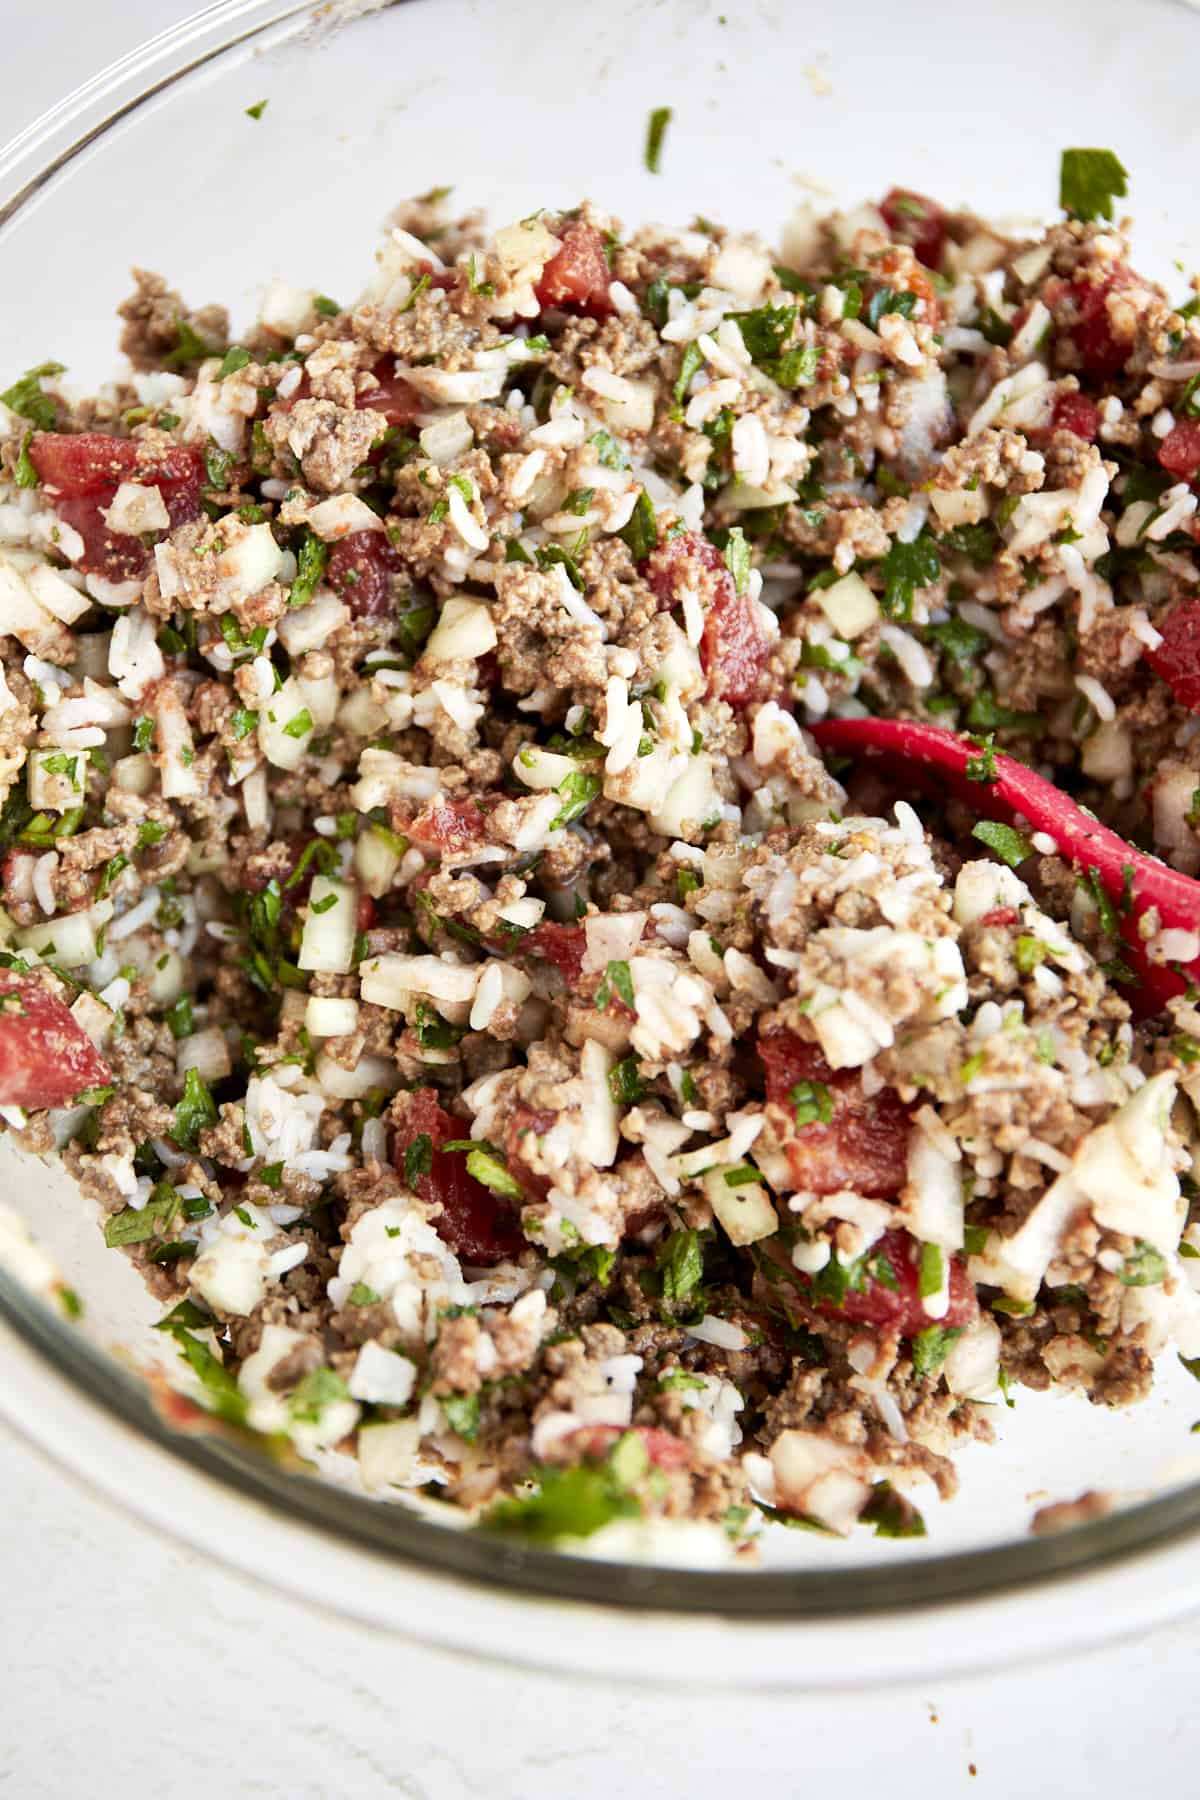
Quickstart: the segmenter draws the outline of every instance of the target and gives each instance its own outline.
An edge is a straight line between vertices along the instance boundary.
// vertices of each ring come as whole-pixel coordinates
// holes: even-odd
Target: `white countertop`
[[[0,1486],[9,1525],[0,1541],[0,1575],[7,1665],[0,1708],[0,1792],[20,1800],[71,1800],[84,1794],[138,1800],[191,1800],[210,1787],[236,1796],[279,1795],[291,1800],[476,1800],[608,1800],[718,1800],[735,1777],[738,1793],[766,1792],[785,1800],[832,1791],[853,1799],[877,1791],[897,1800],[942,1796],[1073,1797],[1089,1793],[1171,1791],[1200,1754],[1200,1625],[1180,1625],[1062,1666],[844,1699],[692,1696],[682,1668],[676,1693],[648,1694],[495,1669],[386,1638],[273,1594],[160,1537],[96,1499],[15,1439],[0,1437]]]
[[[939,1795],[1054,1796],[1175,1786],[1200,1756],[1200,1621],[1053,1667],[870,1696],[812,1699],[691,1697],[684,1668],[675,1693],[646,1694],[489,1668],[396,1641],[318,1613],[218,1567],[114,1511],[13,1437],[0,1434],[0,1615],[7,1654],[0,1706],[0,1792],[17,1800],[67,1800],[75,1795],[170,1800],[216,1788],[231,1796],[281,1795],[293,1800],[399,1795],[411,1800],[567,1800],[571,1795],[714,1800],[730,1786],[798,1797],[829,1787],[854,1796],[878,1789],[894,1800]],[[14,130],[102,63],[189,10],[174,0],[126,0],[119,14],[85,0],[9,0],[6,57],[0,67],[0,132]]]

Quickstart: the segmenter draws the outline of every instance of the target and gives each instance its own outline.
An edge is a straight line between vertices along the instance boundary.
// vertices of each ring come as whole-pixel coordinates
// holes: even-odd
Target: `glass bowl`
[[[288,7],[232,0],[209,9],[98,76],[0,152],[0,272],[6,297],[5,367],[16,371],[53,355],[86,390],[114,367],[115,313],[134,263],[160,270],[194,300],[223,300],[239,322],[275,276],[343,295],[362,285],[384,215],[398,198],[452,182],[464,207],[483,206],[497,223],[592,196],[630,221],[716,216],[775,236],[800,198],[848,202],[898,183],[1007,219],[1051,214],[1062,145],[1112,143],[1130,170],[1138,265],[1165,279],[1200,262],[1200,218],[1192,203],[1197,18],[1180,4],[1092,0],[1085,31],[1072,4],[1010,0],[1001,8],[852,4],[820,14],[758,0],[610,0],[602,9],[422,0],[391,6]],[[926,1509],[929,1537],[910,1543],[768,1531],[762,1567],[733,1568],[690,1530],[642,1537],[604,1556],[516,1547],[338,1487],[182,1416],[160,1377],[177,1375],[151,1303],[129,1265],[107,1254],[90,1209],[61,1174],[0,1147],[3,1196],[84,1303],[79,1323],[48,1301],[38,1259],[10,1249],[0,1263],[1,1414],[118,1502],[253,1573],[383,1626],[485,1654],[652,1680],[683,1668],[690,1682],[814,1687],[885,1680],[1038,1655],[1144,1624],[1200,1602],[1200,1460],[1187,1454],[1195,1390],[1171,1357],[1149,1402],[1125,1416],[1025,1390],[997,1421],[999,1445],[963,1451],[959,1499]],[[1118,1511],[1045,1538],[1029,1535],[1033,1507],[1092,1488],[1119,1493]],[[673,108],[660,174],[645,169],[642,152],[650,110]]]

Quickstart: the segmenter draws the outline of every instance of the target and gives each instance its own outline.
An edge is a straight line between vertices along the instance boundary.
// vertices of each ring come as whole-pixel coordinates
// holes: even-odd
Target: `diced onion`
[[[828,587],[816,590],[812,595],[824,612],[840,638],[850,642],[879,622],[880,615],[878,601],[862,577],[854,573],[849,573]]]
[[[357,924],[357,894],[353,886],[318,874],[313,880],[297,963],[302,970],[330,973],[346,973],[352,968]]]
[[[351,997],[322,996],[314,995],[308,999],[305,1011],[305,1026],[313,1037],[325,1038],[349,1035],[357,1029],[359,1014],[359,1003]]]

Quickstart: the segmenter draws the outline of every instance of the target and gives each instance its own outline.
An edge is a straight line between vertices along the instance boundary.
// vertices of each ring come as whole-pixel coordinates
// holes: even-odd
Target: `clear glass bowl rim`
[[[280,1465],[227,1430],[199,1435],[174,1428],[155,1405],[150,1389],[0,1269],[0,1320],[88,1406],[100,1409],[188,1468],[340,1545],[508,1595],[680,1615],[699,1614],[783,1626],[809,1620],[901,1613],[1000,1596],[1072,1577],[1093,1575],[1182,1544],[1200,1534],[1200,1481],[1057,1534],[939,1556],[797,1571],[705,1570],[596,1560],[436,1525],[398,1506],[376,1503]],[[83,151],[158,95],[232,49],[288,36],[315,17],[312,5],[263,0],[218,0],[104,68],[0,147],[0,232]]]

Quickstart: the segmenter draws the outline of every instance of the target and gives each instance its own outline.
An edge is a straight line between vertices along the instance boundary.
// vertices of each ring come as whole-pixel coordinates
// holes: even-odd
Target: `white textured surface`
[[[847,1700],[691,1700],[683,1667],[678,1699],[516,1675],[394,1642],[269,1593],[152,1534],[99,1502],[10,1436],[0,1436],[0,1639],[7,1653],[0,1713],[0,1792],[27,1800],[119,1795],[125,1800],[183,1800],[212,1787],[233,1796],[281,1795],[293,1800],[400,1795],[412,1800],[570,1800],[571,1795],[702,1800],[762,1785],[773,1795],[886,1792],[891,1800],[940,1795],[1078,1795],[1090,1790],[1151,1792],[1194,1767],[1200,1744],[1194,1696],[1200,1675],[1200,1624],[1184,1625],[1059,1668]],[[80,0],[7,10],[6,56],[0,68],[0,131],[13,130],[100,64],[187,10],[169,0],[126,0],[118,15]]]
[[[149,1533],[93,1499],[12,1437],[0,1438],[0,1486],[8,1522],[0,1547],[6,1673],[0,1713],[0,1793],[29,1800],[118,1795],[124,1800],[187,1800],[215,1786],[224,1794],[308,1800],[402,1796],[407,1800],[608,1800],[714,1800],[731,1792],[765,1791],[784,1800],[832,1791],[852,1799],[878,1791],[895,1800],[948,1796],[1079,1796],[1091,1791],[1153,1793],[1194,1766],[1200,1743],[1194,1696],[1200,1676],[1200,1627],[1180,1626],[1057,1669],[838,1700],[692,1697],[681,1667],[678,1698],[510,1673],[382,1638],[268,1593]]]

